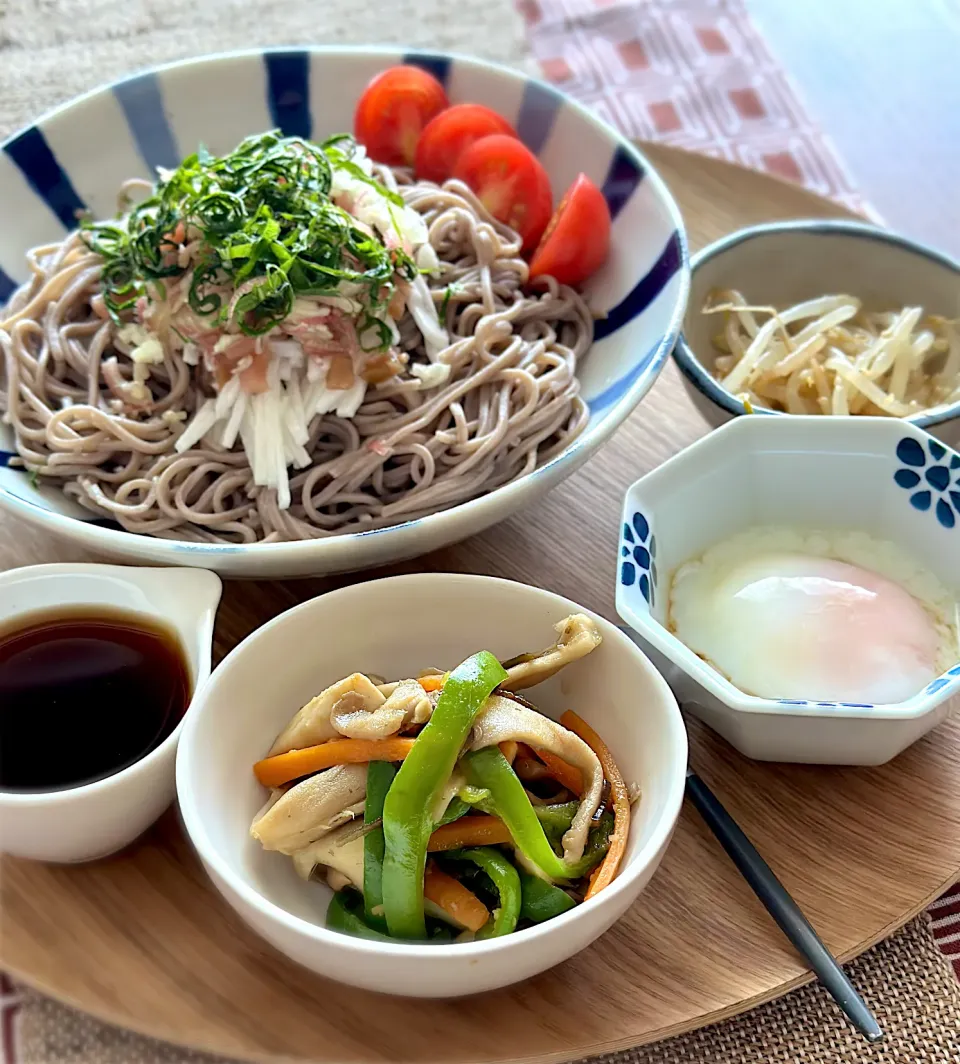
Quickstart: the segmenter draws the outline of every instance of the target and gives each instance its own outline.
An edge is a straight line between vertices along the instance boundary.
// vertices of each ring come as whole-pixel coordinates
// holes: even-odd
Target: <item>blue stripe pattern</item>
[[[28,183],[59,219],[66,229],[73,229],[76,225],[78,212],[84,211],[86,207],[53,153],[39,127],[33,126],[8,142],[3,150],[21,171]]]
[[[0,307],[7,302],[19,285],[0,267]]]
[[[586,399],[592,416],[617,402],[650,367],[664,341],[663,337],[633,366],[629,372],[609,386],[602,392],[595,396]]]
[[[622,301],[609,311],[607,317],[596,322],[593,340],[598,341],[614,333],[643,312],[657,297],[680,268],[682,261],[681,241],[678,233],[674,232],[655,263],[647,273],[634,287]]]
[[[174,169],[180,164],[181,157],[166,114],[159,79],[155,73],[150,72],[114,85],[113,92],[122,109],[141,156],[150,170],[154,171],[159,167]]]
[[[286,136],[311,137],[312,119],[309,100],[310,54],[302,51],[286,52],[265,52],[263,56],[267,74],[268,90],[268,104],[274,126],[279,127]]]
[[[666,222],[660,213],[650,220],[656,237],[632,242],[625,232],[614,236],[627,251],[622,267],[633,272],[619,283],[627,283],[649,264],[651,251],[675,225],[655,263],[607,316],[595,324],[595,340],[600,341],[623,329],[610,346],[596,353],[604,369],[600,394],[587,398],[593,424],[602,424],[607,412],[623,406],[628,396],[644,391],[664,364],[677,332],[665,298],[657,300],[683,267],[685,243],[677,216],[670,210]],[[311,109],[311,63],[328,62],[324,55],[295,46],[241,57],[253,86],[259,86],[262,71],[267,108],[274,125],[289,136],[312,137],[315,125]],[[164,108],[164,74],[150,72],[110,86],[104,94],[119,103],[129,130],[118,131],[125,144],[129,135],[148,169],[174,168],[181,159],[176,117]],[[73,229],[86,206],[52,147],[61,118],[57,116],[44,125],[51,135],[51,143],[39,126],[26,130],[1,146],[35,194],[67,229]],[[546,83],[525,79],[515,124],[520,140],[540,156],[552,138],[565,106],[565,97]],[[645,179],[645,164],[627,144],[611,136],[596,148],[597,163],[610,159],[601,187],[614,221],[623,213]],[[409,51],[401,61],[429,72],[447,89],[457,78],[458,60],[430,51]],[[174,542],[173,549],[195,553],[242,553],[243,547]],[[552,143],[562,156],[583,150],[577,138],[578,117],[572,112],[562,131],[573,138],[573,144]],[[59,507],[26,487],[14,494],[26,504],[44,512]],[[0,268],[0,305],[7,301],[19,285]],[[100,528],[122,531],[120,524],[108,517],[89,516],[81,520]],[[0,447],[0,470],[19,456]],[[631,214],[643,221],[647,212],[646,196]],[[359,533],[363,536],[389,535],[391,528]],[[657,187],[649,190],[655,202],[661,197]],[[327,101],[318,101],[322,113]],[[4,485],[0,494],[12,494]]]
[[[412,52],[404,55],[402,62],[406,65],[416,66],[430,73],[446,88],[450,71],[451,61],[449,57],[433,53],[417,52]]]
[[[612,219],[616,218],[643,179],[644,171],[633,155],[620,144],[615,152],[602,187],[602,192],[609,207]]]
[[[535,154],[539,155],[551,132],[556,115],[562,105],[562,99],[557,92],[540,82],[528,81],[525,86],[516,128],[520,140]]]

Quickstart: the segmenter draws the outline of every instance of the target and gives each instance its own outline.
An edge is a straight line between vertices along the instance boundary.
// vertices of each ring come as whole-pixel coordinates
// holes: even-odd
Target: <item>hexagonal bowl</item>
[[[860,530],[891,541],[932,572],[945,587],[955,590],[960,567],[960,456],[918,427],[891,418],[755,417],[739,417],[688,448],[633,484],[626,492],[618,560],[617,609],[639,643],[667,679],[684,709],[706,722],[744,754],[762,760],[840,764],[880,764],[892,758],[946,718],[952,705],[960,704],[960,663],[927,684],[921,692],[906,701],[888,705],[760,698],[744,693],[682,643],[669,628],[670,579],[675,569],[715,543],[752,527],[771,524],[801,529]]]

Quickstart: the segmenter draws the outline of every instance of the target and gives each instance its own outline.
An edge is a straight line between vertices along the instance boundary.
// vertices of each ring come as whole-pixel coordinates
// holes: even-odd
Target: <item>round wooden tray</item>
[[[115,1023],[158,1037],[242,1059],[297,1061],[498,1061],[572,1059],[652,1041],[733,1015],[803,983],[811,977],[695,813],[686,807],[663,865],[636,905],[613,930],[571,962],[511,989],[453,1002],[417,1002],[365,994],[312,975],[276,953],[238,922],[207,881],[170,811],[150,833],[123,854],[88,866],[56,867],[6,859],[0,884],[3,918],[0,965],[38,989]],[[960,875],[960,721],[954,718],[886,767],[841,769],[751,763],[695,723],[691,725],[693,763],[737,818],[836,953],[849,959],[900,926]],[[540,504],[472,541],[390,571],[444,570],[490,573],[546,586],[612,618],[618,521],[623,490],[630,482],[703,434],[707,427],[693,410],[671,364],[646,400],[603,452]],[[647,149],[679,199],[695,249],[737,227],[775,218],[846,214],[844,210],[794,186],[720,162],[656,146]],[[235,583],[227,586],[216,630],[220,656],[267,618],[346,579],[289,583]],[[80,555],[5,517],[0,520],[0,567]]]

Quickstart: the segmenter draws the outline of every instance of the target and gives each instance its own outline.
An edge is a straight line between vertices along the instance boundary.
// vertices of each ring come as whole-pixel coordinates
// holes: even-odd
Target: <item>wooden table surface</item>
[[[242,925],[209,884],[171,812],[136,845],[111,858],[81,866],[50,866],[5,858],[0,879],[0,966],[38,989],[123,1027],[241,1059],[276,1062],[490,1064],[577,1059],[658,1039],[731,1016],[807,981],[811,976],[698,816],[686,804],[663,864],[639,900],[606,936],[564,965],[513,988],[452,1002],[420,1002],[370,995],[328,982],[287,961]],[[751,762],[691,720],[691,758],[842,961],[886,936],[956,880],[960,866],[960,719],[952,719],[886,766],[850,769]],[[620,502],[627,484],[705,432],[671,363],[643,403],[600,453],[541,502],[469,541],[388,570],[489,573],[545,586],[613,619]],[[649,154],[676,194],[696,248],[743,224],[815,213],[842,215],[844,210],[790,184],[672,149],[651,146]],[[216,657],[273,615],[323,590],[356,580],[356,575],[301,581],[226,582],[217,624]],[[83,555],[3,514],[0,518],[0,567]]]

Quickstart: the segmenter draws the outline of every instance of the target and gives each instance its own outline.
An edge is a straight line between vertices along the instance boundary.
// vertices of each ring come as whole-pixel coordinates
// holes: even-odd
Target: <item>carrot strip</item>
[[[429,693],[440,689],[443,685],[444,679],[444,675],[440,674],[429,674],[419,678],[418,681],[425,691]]]
[[[401,761],[406,757],[414,743],[414,738],[393,738],[381,740],[345,739],[333,740],[314,746],[293,750],[264,759],[256,763],[253,768],[257,779],[266,787],[276,787],[293,779],[337,765],[351,763],[366,763],[372,761]]]
[[[583,790],[582,776],[581,771],[548,751],[539,749],[534,752],[549,770],[549,774],[575,795],[579,796]]]
[[[432,863],[427,866],[424,881],[424,898],[431,901],[438,906],[460,926],[475,932],[485,925],[491,916],[485,905],[470,891],[457,880],[443,872]]]
[[[434,852],[475,846],[494,845],[511,842],[511,835],[505,824],[498,817],[483,815],[472,815],[463,817],[436,829],[431,836],[428,845],[428,851]]]
[[[614,809],[614,828],[607,853],[591,879],[585,898],[587,900],[609,885],[614,880],[625,851],[630,823],[630,802],[627,787],[609,749],[595,731],[573,711],[567,711],[560,717],[560,723],[585,741],[599,758],[606,779],[610,785]]]
[[[517,756],[519,744],[513,740],[507,740],[499,744],[499,749],[508,762],[512,765]]]

